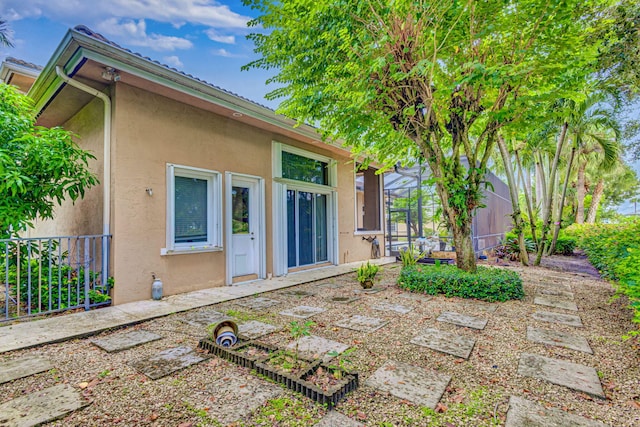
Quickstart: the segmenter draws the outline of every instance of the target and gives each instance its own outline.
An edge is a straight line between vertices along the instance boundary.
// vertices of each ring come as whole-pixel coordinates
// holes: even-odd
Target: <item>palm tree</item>
[[[13,44],[9,37],[10,29],[8,25],[7,21],[4,20],[0,18],[0,46],[11,47],[13,47]]]

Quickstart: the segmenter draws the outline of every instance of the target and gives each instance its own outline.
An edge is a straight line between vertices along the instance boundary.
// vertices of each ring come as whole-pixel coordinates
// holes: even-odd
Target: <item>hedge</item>
[[[431,295],[442,294],[449,297],[474,298],[491,302],[515,299],[521,299],[525,296],[521,278],[516,272],[497,268],[478,266],[476,273],[471,273],[461,270],[454,266],[450,265],[430,266],[420,265],[404,267],[401,272],[398,279],[398,285],[402,288],[415,292],[425,293]]]

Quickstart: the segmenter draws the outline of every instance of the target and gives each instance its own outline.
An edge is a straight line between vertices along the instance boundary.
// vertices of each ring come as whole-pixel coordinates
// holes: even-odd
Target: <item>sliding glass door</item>
[[[287,230],[288,264],[289,268],[314,264],[328,261],[327,195],[317,193],[288,189],[287,194]]]

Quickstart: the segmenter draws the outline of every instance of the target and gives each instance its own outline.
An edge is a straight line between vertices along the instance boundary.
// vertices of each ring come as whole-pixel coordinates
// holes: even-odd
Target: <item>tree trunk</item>
[[[518,244],[520,252],[519,256],[522,264],[528,267],[529,263],[529,259],[524,237],[524,227],[519,204],[517,183],[511,165],[511,159],[505,142],[502,135],[498,135],[498,145],[505,169],[509,191],[510,191],[511,201],[513,211],[512,216],[514,224],[514,229],[518,237]]]
[[[469,224],[461,227],[455,224],[452,227],[453,238],[456,251],[456,264],[459,269],[469,272],[476,272],[477,269],[475,253],[473,246],[471,231],[471,221]]]
[[[546,192],[546,188],[547,186],[545,178],[543,161],[542,154],[538,153],[538,159],[536,159],[535,167],[536,169],[536,198],[537,196],[536,205],[540,212],[543,212],[547,209],[545,204],[547,199]]]
[[[587,163],[586,161],[582,161],[579,166],[577,174],[577,181],[576,196],[577,200],[576,223],[579,224],[584,224],[584,201],[586,193],[585,182],[585,172]]]
[[[559,135],[553,162],[550,168],[550,177],[548,181],[548,186],[546,195],[547,199],[545,203],[545,209],[543,213],[543,223],[541,237],[537,250],[537,255],[534,265],[539,266],[541,261],[547,238],[547,235],[550,229],[551,217],[551,212],[553,204],[554,187],[556,180],[557,171],[559,160],[565,141],[568,128],[568,124],[566,121],[562,126],[560,136]]]
[[[532,234],[532,238],[536,245],[539,243],[537,238],[535,220],[532,201],[531,198],[531,186],[526,186],[522,167],[518,151],[515,151],[515,156],[518,166],[519,171],[520,179],[523,183],[523,189],[525,197],[529,219],[529,223]]]
[[[597,212],[604,190],[604,181],[601,177],[596,185],[592,198],[591,205],[590,205],[586,220],[586,223],[590,224],[594,224],[596,219]]]
[[[551,255],[554,253],[561,226],[562,218],[567,190],[571,173],[571,170],[575,156],[576,150],[574,145],[571,150],[569,161],[567,165],[567,170],[561,198],[556,219],[555,227],[553,237],[550,246],[548,250],[547,255]]]

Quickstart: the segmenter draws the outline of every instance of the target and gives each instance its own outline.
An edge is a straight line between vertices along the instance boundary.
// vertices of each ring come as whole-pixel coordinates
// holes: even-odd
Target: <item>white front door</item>
[[[230,270],[230,276],[228,282],[252,280],[265,277],[262,271],[263,259],[263,238],[264,208],[261,179],[242,175],[228,174],[227,189],[227,219],[228,223],[227,231],[231,236],[228,255],[228,266]]]

